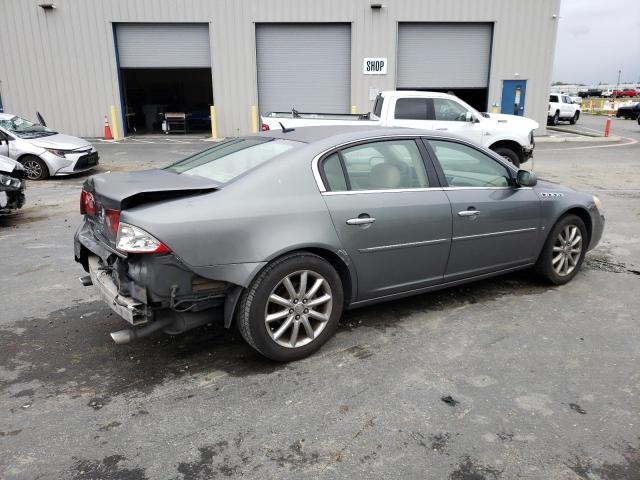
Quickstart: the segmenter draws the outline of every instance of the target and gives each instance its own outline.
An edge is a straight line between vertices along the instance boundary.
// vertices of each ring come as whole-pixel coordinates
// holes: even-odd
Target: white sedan
[[[42,180],[50,176],[74,174],[92,169],[98,165],[99,158],[97,150],[86,140],[76,137],[61,134],[49,128],[42,122],[38,124],[12,114],[0,113],[0,154],[18,161],[25,167],[29,180]]]

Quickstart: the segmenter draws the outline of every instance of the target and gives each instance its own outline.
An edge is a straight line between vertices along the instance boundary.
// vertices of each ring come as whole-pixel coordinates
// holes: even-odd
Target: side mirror
[[[534,187],[537,183],[537,178],[536,173],[525,170],[518,170],[516,178],[516,182],[518,186],[523,187]]]
[[[474,118],[471,112],[467,111],[465,114],[465,121],[468,122],[473,122],[474,120]]]

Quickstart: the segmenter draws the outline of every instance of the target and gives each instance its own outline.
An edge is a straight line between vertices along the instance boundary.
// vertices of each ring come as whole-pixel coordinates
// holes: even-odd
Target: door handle
[[[447,127],[443,127],[441,128],[436,128],[436,130],[441,131],[447,131],[448,129]]]
[[[463,217],[470,217],[474,218],[478,216],[480,213],[480,211],[478,210],[466,210],[458,212],[458,216]]]
[[[371,217],[365,217],[361,218],[355,218],[349,219],[346,221],[347,225],[361,225],[372,224],[375,222],[375,218]]]

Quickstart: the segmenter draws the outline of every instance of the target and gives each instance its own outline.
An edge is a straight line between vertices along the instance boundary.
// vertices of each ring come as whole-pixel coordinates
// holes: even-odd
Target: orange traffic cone
[[[113,138],[110,127],[108,121],[107,117],[105,114],[104,121],[104,140],[113,140]]]

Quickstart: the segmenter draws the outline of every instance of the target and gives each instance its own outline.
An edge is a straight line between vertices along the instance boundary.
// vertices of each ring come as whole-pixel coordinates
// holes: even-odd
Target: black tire
[[[498,147],[493,150],[498,154],[510,162],[516,167],[519,168],[521,164],[520,159],[517,153],[513,150],[507,147]]]
[[[561,217],[551,230],[536,264],[535,269],[542,277],[546,281],[552,284],[559,285],[565,284],[572,280],[581,268],[588,246],[589,241],[587,229],[581,218],[572,214]],[[571,271],[566,274],[559,274],[554,267],[554,253],[560,254],[560,252],[554,252],[554,247],[557,247],[557,243],[560,235],[566,228],[577,227],[581,236],[580,250],[578,258]]]
[[[551,123],[553,126],[557,126],[559,123],[560,118],[559,113],[557,110],[552,118]]]
[[[573,116],[570,120],[570,124],[572,125],[576,124],[579,118],[580,114],[580,112],[578,111],[576,111]]]
[[[239,302],[236,319],[239,331],[248,344],[264,356],[275,361],[285,362],[297,360],[311,355],[333,336],[342,313],[344,299],[341,279],[332,265],[322,258],[309,252],[298,252],[274,260],[263,269],[244,292]],[[296,347],[283,346],[272,337],[273,331],[269,334],[265,316],[269,304],[269,297],[286,277],[295,275],[301,271],[307,271],[320,275],[328,285],[331,297],[331,310],[328,314],[329,319],[325,322],[316,321],[316,325],[325,324],[313,340],[307,335],[303,326],[299,325],[300,332],[304,332],[306,344]],[[283,319],[281,324],[277,325],[273,329],[280,327],[290,319]],[[283,307],[285,312],[288,307]]]
[[[43,160],[36,156],[32,155],[28,155],[21,158],[20,161],[25,168],[27,172],[28,178],[30,180],[44,180],[48,178],[50,174],[48,168],[46,164]]]
[[[619,111],[617,112],[616,113],[616,118],[620,118],[622,117],[622,113]]]

